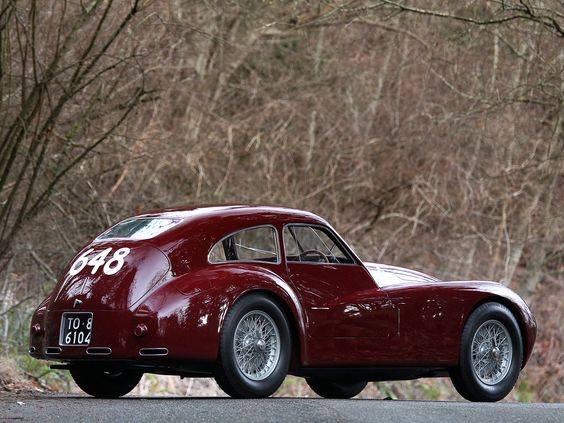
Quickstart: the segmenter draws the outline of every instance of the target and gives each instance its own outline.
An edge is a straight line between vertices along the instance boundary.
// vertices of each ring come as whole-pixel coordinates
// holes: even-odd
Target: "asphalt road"
[[[129,397],[117,400],[100,400],[79,396],[46,396],[4,395],[0,392],[0,421],[57,421],[68,422],[87,421],[114,422],[129,421],[140,422],[199,421],[206,422],[217,421],[233,423],[238,421],[255,422],[308,421],[352,422],[356,421],[401,422],[428,422],[432,421],[449,423],[464,422],[560,422],[564,422],[564,404],[529,404],[499,403],[493,404],[458,402],[432,402],[385,400],[331,400],[308,398],[275,398],[263,400],[234,400],[227,398],[159,398]]]

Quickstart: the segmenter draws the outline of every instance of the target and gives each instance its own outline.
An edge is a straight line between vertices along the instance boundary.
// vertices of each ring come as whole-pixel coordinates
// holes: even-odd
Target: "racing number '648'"
[[[92,248],[86,251],[75,260],[69,271],[69,275],[73,276],[81,272],[86,266],[92,266],[91,274],[93,275],[97,272],[99,268],[103,266],[103,273],[107,275],[115,275],[123,266],[125,257],[130,253],[130,249],[126,247],[120,248],[116,250],[108,261],[105,260],[112,250],[111,247],[105,249],[89,260],[87,255],[94,251]]]

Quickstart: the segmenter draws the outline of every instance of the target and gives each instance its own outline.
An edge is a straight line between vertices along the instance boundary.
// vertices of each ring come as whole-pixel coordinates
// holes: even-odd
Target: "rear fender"
[[[149,314],[155,316],[157,324],[155,329],[164,342],[174,347],[169,348],[171,358],[216,361],[219,347],[219,334],[226,315],[236,301],[243,296],[255,291],[261,291],[270,293],[280,300],[292,314],[293,319],[297,326],[300,348],[300,360],[302,364],[307,363],[307,353],[305,345],[305,319],[303,310],[296,294],[286,282],[266,266],[248,264],[224,263],[193,271],[169,280],[150,293],[138,306],[135,312],[139,314]]]

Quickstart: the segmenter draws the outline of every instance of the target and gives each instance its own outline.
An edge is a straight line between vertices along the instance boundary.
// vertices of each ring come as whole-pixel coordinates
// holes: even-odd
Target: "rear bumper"
[[[171,343],[169,337],[165,336],[158,326],[158,318],[154,315],[138,314],[129,310],[80,310],[93,312],[92,336],[88,346],[66,346],[60,345],[59,340],[61,317],[64,312],[77,310],[45,310],[44,313],[36,313],[32,319],[30,337],[30,347],[29,352],[31,356],[42,359],[67,361],[72,360],[131,360],[151,362],[157,362],[173,358],[177,359],[185,353],[178,350],[178,346]]]

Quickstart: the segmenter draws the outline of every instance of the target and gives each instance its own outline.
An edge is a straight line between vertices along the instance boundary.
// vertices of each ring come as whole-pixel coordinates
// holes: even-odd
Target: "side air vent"
[[[89,355],[108,355],[112,352],[111,348],[107,347],[89,347],[91,348],[87,348],[86,353]]]
[[[139,350],[139,354],[142,356],[164,356],[168,355],[168,349],[166,348],[143,348]]]

